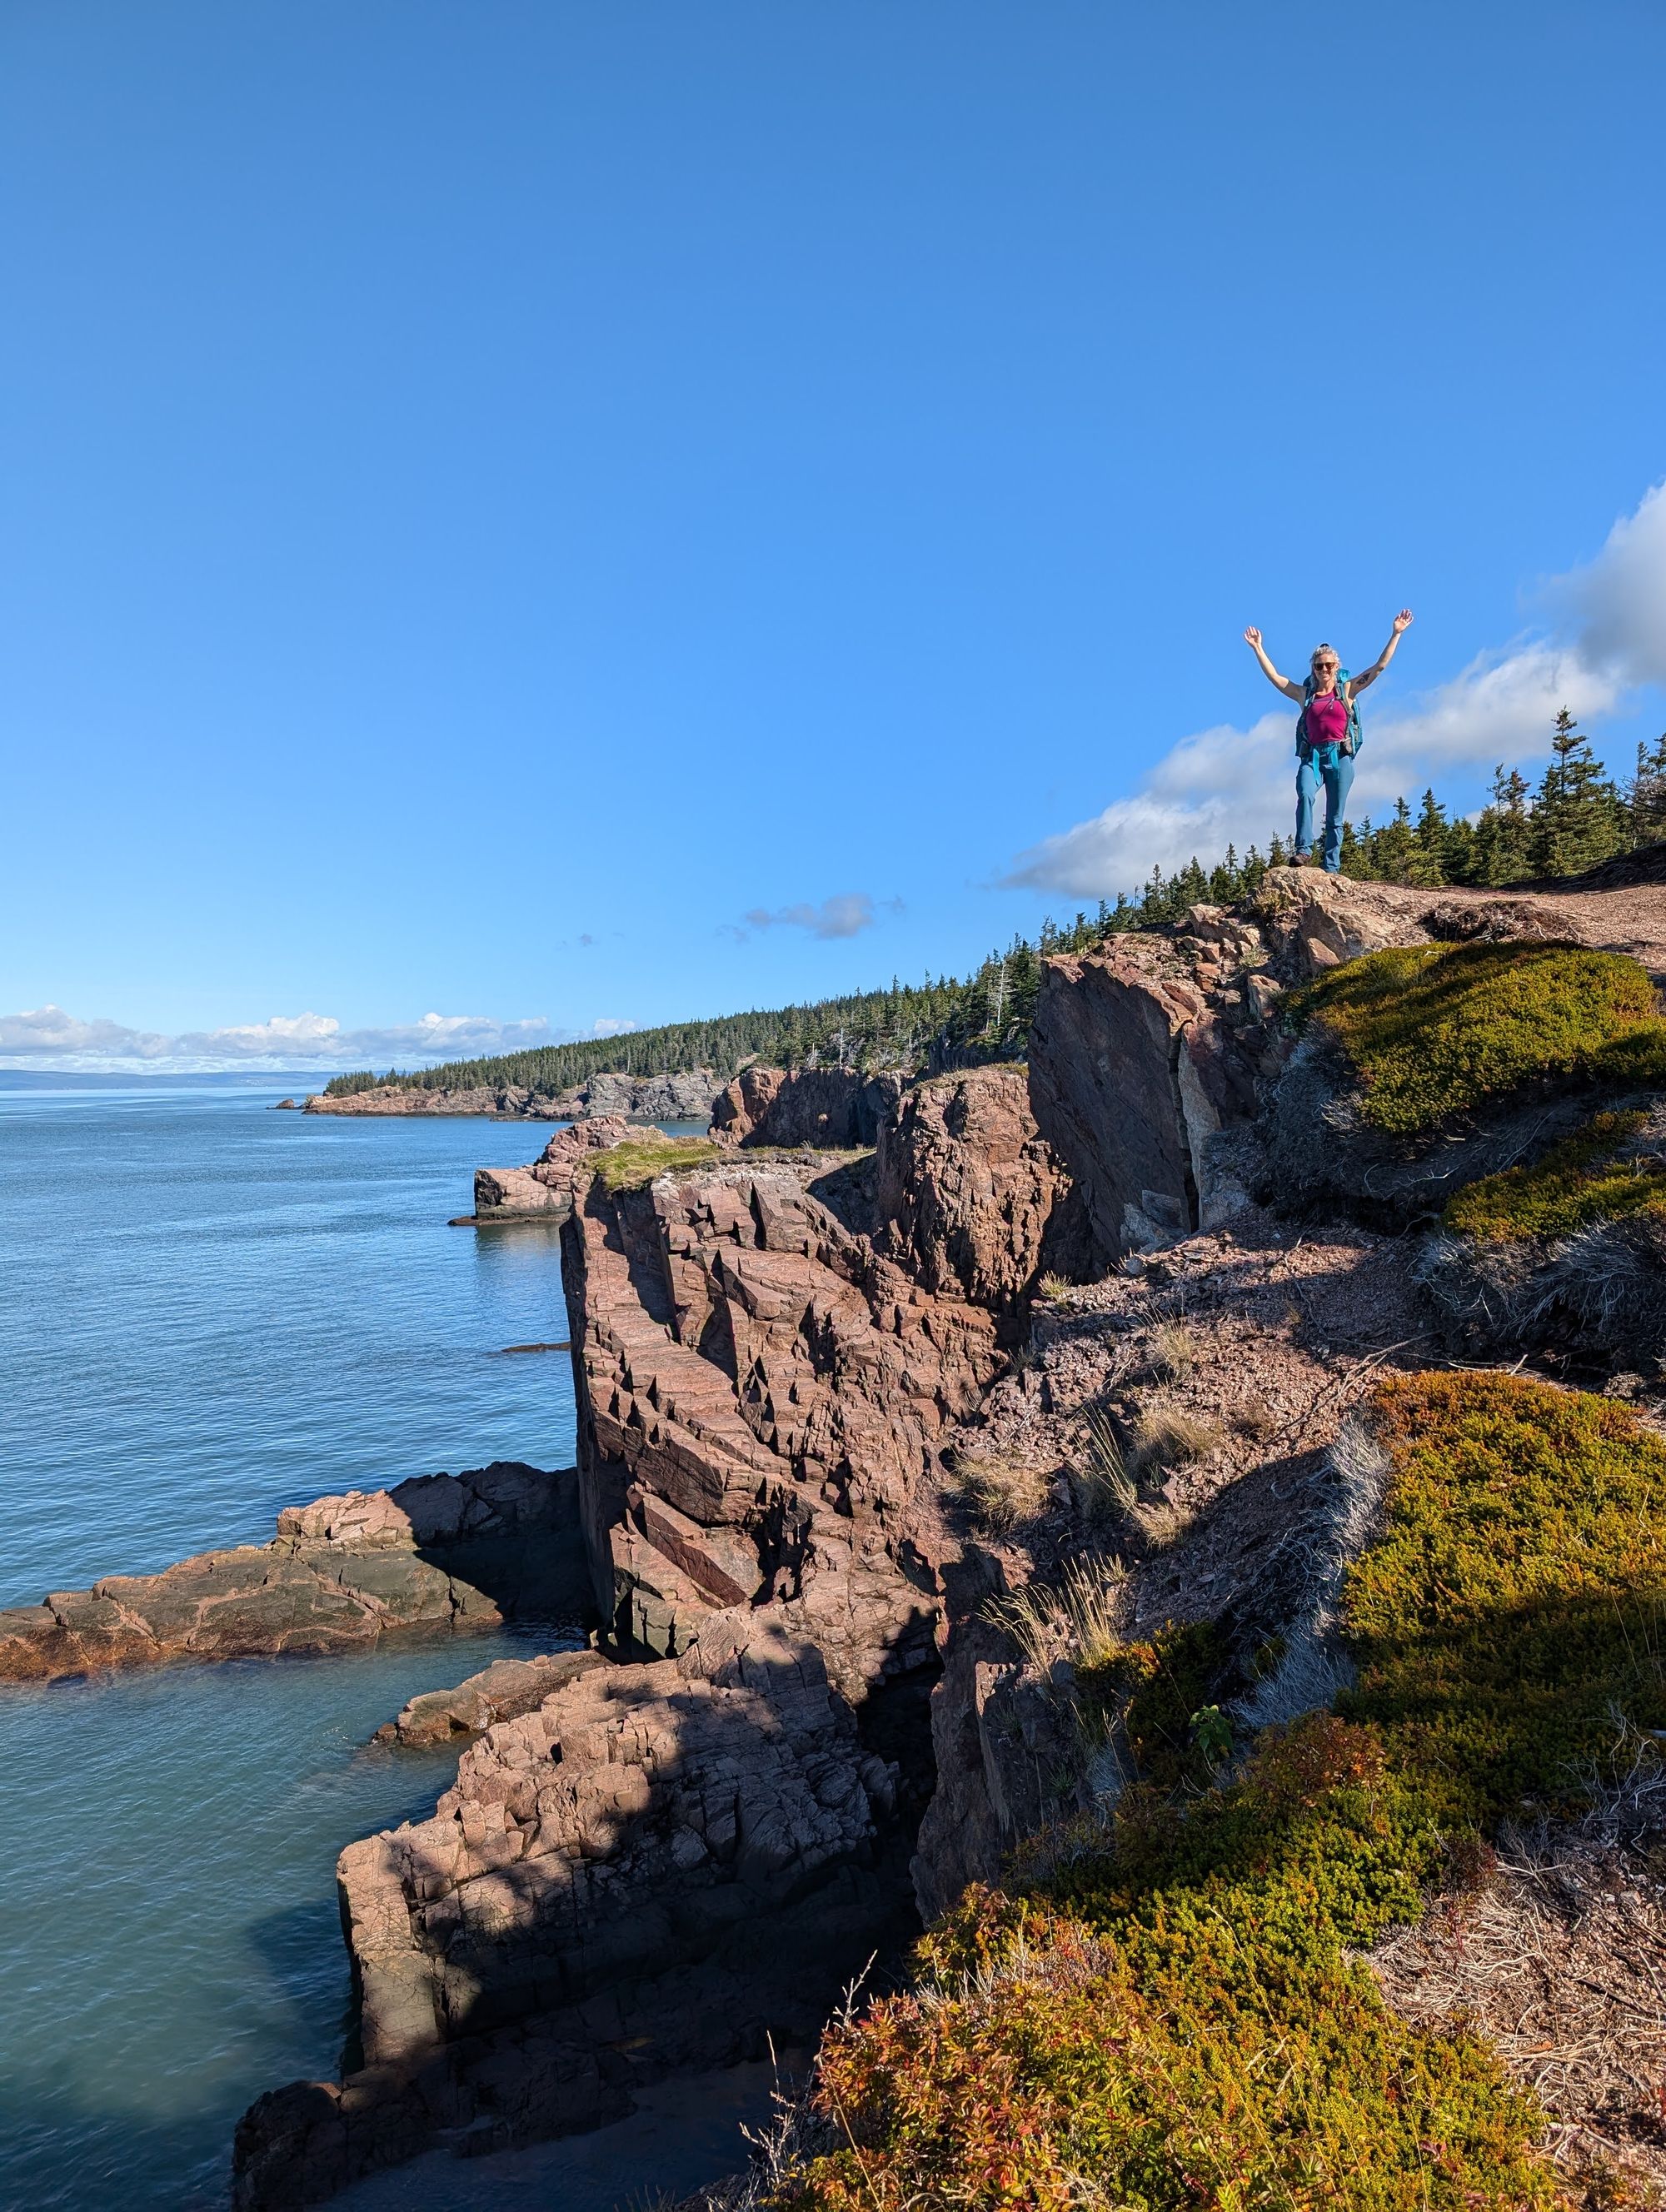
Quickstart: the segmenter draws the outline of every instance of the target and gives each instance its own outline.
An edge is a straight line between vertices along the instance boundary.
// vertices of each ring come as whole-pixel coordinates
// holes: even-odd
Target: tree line
[[[725,1081],[750,1060],[790,1067],[836,1063],[871,1072],[940,1068],[1024,1054],[1044,960],[1090,948],[1121,933],[1173,924],[1198,902],[1229,905],[1254,895],[1269,867],[1286,865],[1290,854],[1277,837],[1263,856],[1253,844],[1241,859],[1233,847],[1208,871],[1195,859],[1170,875],[1156,868],[1140,894],[1079,912],[1067,926],[1046,920],[1034,944],[1018,935],[964,979],[945,976],[770,1010],[760,1010],[380,1076],[367,1070],[333,1078],[325,1095],[350,1095],[384,1083],[424,1088],[516,1087],[555,1096],[601,1073],[648,1076],[708,1068]],[[1431,887],[1450,884],[1493,887],[1578,875],[1609,859],[1666,838],[1666,734],[1651,749],[1639,744],[1633,774],[1621,785],[1614,781],[1566,708],[1556,717],[1551,761],[1535,789],[1517,770],[1497,768],[1490,800],[1474,820],[1451,814],[1428,788],[1415,817],[1402,797],[1386,821],[1344,824],[1342,872],[1356,878]]]

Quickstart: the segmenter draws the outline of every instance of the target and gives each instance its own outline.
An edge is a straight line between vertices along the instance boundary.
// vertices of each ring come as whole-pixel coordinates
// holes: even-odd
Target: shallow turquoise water
[[[554,1468],[572,1460],[573,1391],[565,1355],[502,1355],[502,1346],[565,1336],[556,1239],[537,1226],[480,1234],[445,1226],[470,1206],[472,1168],[529,1159],[547,1132],[513,1123],[331,1121],[268,1110],[277,1093],[0,1092],[0,1603],[26,1602],[109,1571],[150,1570],[208,1544],[264,1540],[283,1504],[510,1456]],[[549,1632],[399,1646],[353,1658],[173,1669],[0,1695],[0,2205],[46,2212],[173,2212],[222,2203],[232,2124],[261,2089],[337,2066],[350,1994],[332,1878],[343,1843],[429,1807],[455,1762],[363,1748],[367,1735],[416,1691],[459,1679],[505,1650],[548,1649],[572,1638]]]

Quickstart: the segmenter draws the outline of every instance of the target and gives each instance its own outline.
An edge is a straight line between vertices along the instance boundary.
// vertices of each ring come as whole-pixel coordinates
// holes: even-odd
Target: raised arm
[[[1263,647],[1262,632],[1253,626],[1244,630],[1243,636],[1254,652],[1263,672],[1274,686],[1290,698],[1300,702],[1304,696],[1302,688],[1281,674],[1274,665]]]
[[[1402,636],[1414,618],[1409,609],[1402,609],[1394,620],[1389,638],[1376,662],[1351,679],[1349,689],[1354,694],[1371,683],[1383,673],[1394,656]]]

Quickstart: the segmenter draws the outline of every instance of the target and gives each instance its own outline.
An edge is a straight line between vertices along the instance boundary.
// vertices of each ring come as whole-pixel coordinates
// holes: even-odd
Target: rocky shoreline
[[[622,1115],[581,1115],[527,1169],[481,1171],[476,1219],[543,1218],[559,1227],[579,1416],[578,1470],[566,1478],[502,1470],[295,1509],[273,1543],[0,1617],[9,1671],[220,1655],[207,1583],[240,1578],[244,1608],[291,1607],[275,1633],[364,1638],[502,1601],[482,1561],[435,1546],[496,1541],[502,1574],[536,1522],[584,1586],[600,1649],[501,1665],[415,1701],[381,1734],[403,1744],[473,1739],[430,1818],[347,1846],[338,1874],[361,2013],[358,2046],[343,2078],[273,2090],[240,2124],[234,2165],[238,2212],[320,2203],[357,2176],[439,2147],[474,2154],[601,2124],[666,2074],[814,2042],[843,1985],[873,1955],[895,1968],[911,1935],[1043,1827],[1081,1815],[1110,1785],[1082,1754],[1067,1668],[1014,1635],[1023,1594],[1098,1574],[1105,1616],[1129,1639],[1229,1620],[1239,1642],[1281,1655],[1252,1701],[1260,1723],[1325,1704],[1341,1678],[1325,1607],[1376,1502],[1338,1478],[1339,1437],[1376,1376],[1437,1358],[1454,1325],[1428,1290],[1428,1248],[1405,1233],[1451,1155],[1451,1141],[1361,1138],[1371,1188],[1315,1170],[1316,1134],[1349,1109],[1342,1076],[1280,1018],[1286,992],[1379,948],[1465,942],[1612,945],[1666,974],[1666,897],[1657,888],[1494,896],[1353,884],[1274,871],[1253,912],[1195,908],[1184,923],[1047,963],[1027,1061],[903,1082],[842,1070],[747,1070],[710,1103],[713,1143],[672,1161]],[[1465,1125],[1469,1174],[1554,1138],[1523,1139],[1509,1109]],[[1296,1191],[1307,1210],[1298,1224],[1269,1210]],[[1594,1333],[1581,1356],[1614,1362]]]
[[[642,1077],[603,1073],[566,1091],[550,1093],[509,1085],[453,1089],[409,1085],[383,1085],[344,1095],[313,1094],[305,1100],[304,1110],[309,1114],[353,1116],[449,1115],[502,1119],[572,1121],[587,1116],[619,1115],[634,1120],[708,1120],[721,1085],[711,1070]]]
[[[39,1606],[0,1609],[0,1682],[47,1682],[115,1668],[371,1649],[388,1636],[486,1632],[513,1618],[580,1621],[593,1615],[578,1530],[576,1471],[545,1472],[519,1462],[496,1462],[483,1470],[410,1479],[389,1492],[344,1493],[283,1510],[270,1543],[202,1553],[150,1576],[106,1576],[84,1590],[51,1593]]]

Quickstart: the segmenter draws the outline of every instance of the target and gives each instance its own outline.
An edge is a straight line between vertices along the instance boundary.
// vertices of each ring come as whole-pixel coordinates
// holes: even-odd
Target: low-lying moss
[[[595,1154],[596,1173],[610,1192],[641,1188],[667,1171],[702,1166],[719,1158],[719,1147],[703,1139],[648,1136],[629,1139]]]
[[[900,2212],[915,2206],[1237,2212],[1417,2212],[1551,2207],[1569,2200],[1539,2142],[1545,2116],[1474,2038],[1413,2028],[1387,2009],[1358,1950],[1419,1913],[1433,1883],[1477,1854],[1465,1841],[1522,1807],[1574,1798],[1620,1708],[1645,1728],[1666,1720],[1657,1612],[1666,1580],[1666,1448],[1624,1407],[1505,1376],[1468,1374],[1397,1379],[1379,1392],[1377,1415],[1395,1471],[1383,1534],[1352,1569],[1344,1602],[1361,1677],[1345,1709],[1265,1731],[1225,1786],[1143,1780],[1125,1791],[1112,1819],[1045,1838],[1012,1863],[1006,1893],[973,1893],[919,1947],[919,1988],[830,2033],[820,2056],[818,2097],[848,2148],[806,2164],[775,2201],[786,2212]],[[1148,1716],[1154,1773],[1176,1776],[1181,1711],[1212,1684],[1216,1653],[1190,1632],[1106,1663]]]
[[[1511,1169],[1479,1181],[1457,1194],[1444,1208],[1444,1225],[1455,1232],[1491,1243],[1560,1239],[1597,1221],[1620,1218],[1640,1212],[1666,1212],[1666,1167],[1657,1158],[1620,1157],[1624,1147],[1647,1118],[1640,1112],[1599,1114],[1580,1129],[1553,1147],[1533,1166]]]
[[[1294,1015],[1316,1020],[1341,1048],[1361,1079],[1365,1118],[1387,1132],[1411,1134],[1428,1129],[1446,1117],[1535,1082],[1590,1080],[1640,1085],[1666,1082],[1666,1022],[1658,1016],[1654,985],[1639,963],[1625,956],[1566,944],[1508,943],[1393,948],[1346,963],[1292,997]]]
[[[1578,1795],[1581,1772],[1602,1751],[1618,1708],[1642,1728],[1666,1727],[1666,1446],[1622,1404],[1501,1374],[1473,1373],[1395,1379],[1379,1392],[1381,1431],[1396,1468],[1389,1527],[1350,1571],[1344,1604],[1360,1682],[1341,1708],[1386,1730],[1401,1763],[1416,1769],[1443,1823],[1490,1825],[1529,1800],[1540,1806]]]

